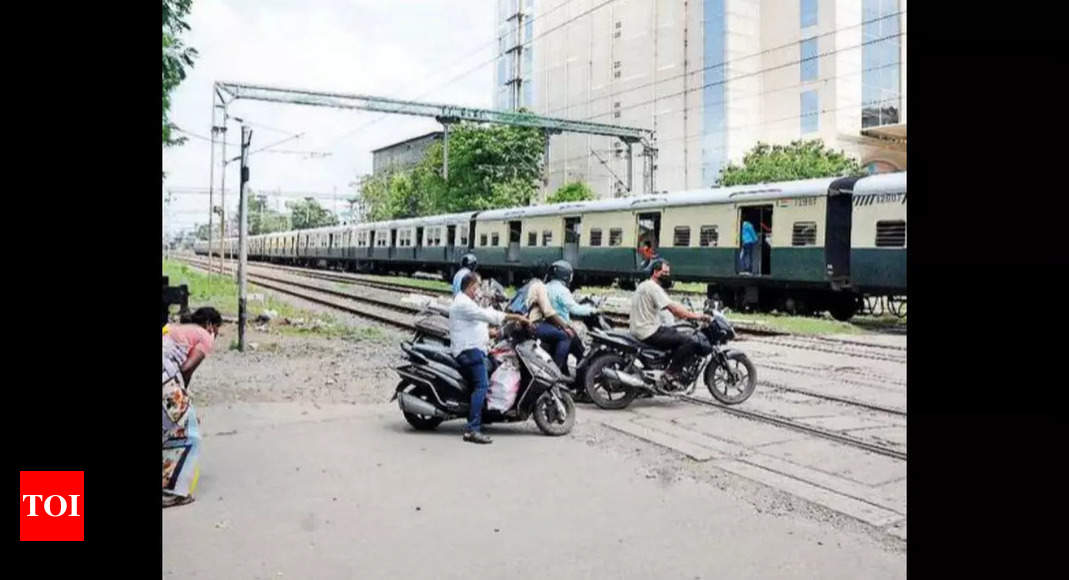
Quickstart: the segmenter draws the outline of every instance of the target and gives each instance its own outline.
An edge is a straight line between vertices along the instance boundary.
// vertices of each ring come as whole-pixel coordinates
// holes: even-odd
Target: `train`
[[[824,178],[642,195],[619,198],[478,211],[256,235],[248,239],[248,260],[372,273],[404,275],[429,271],[450,280],[463,253],[475,253],[481,270],[511,283],[560,258],[573,263],[576,284],[632,287],[641,274],[641,246],[649,240],[658,255],[671,263],[674,280],[705,283],[708,296],[736,309],[776,310],[804,314],[827,311],[838,320],[847,320],[865,308],[866,298],[883,297],[905,303],[906,288],[906,171],[857,177]],[[750,271],[740,270],[740,237],[744,220],[754,225],[760,238]],[[237,255],[238,240],[226,239],[223,250],[228,257]],[[196,242],[195,253],[208,254],[207,241]]]

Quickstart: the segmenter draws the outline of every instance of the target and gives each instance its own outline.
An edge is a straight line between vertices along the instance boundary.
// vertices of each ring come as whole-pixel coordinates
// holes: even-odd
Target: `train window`
[[[487,240],[488,236],[485,233],[480,235],[480,246],[486,246],[487,244]]]
[[[594,247],[602,245],[602,229],[592,228],[590,231],[590,241],[589,245]]]
[[[718,244],[718,228],[714,225],[707,225],[705,226],[701,226],[700,233],[700,246],[705,247],[710,247],[708,246],[716,247]]]
[[[548,230],[543,230],[542,246],[549,246],[552,242],[552,231]]]
[[[816,245],[817,235],[817,226],[815,222],[795,222],[793,225],[792,240],[792,246],[812,246]]]
[[[609,232],[609,246],[622,246],[622,228],[611,228]]]
[[[491,245],[496,248],[499,244],[499,233],[495,232],[491,234]]]
[[[440,226],[436,228],[435,227],[434,246],[441,246],[442,240],[443,228]]]
[[[537,232],[531,231],[533,232],[528,232],[528,241],[527,246],[537,246]]]
[[[876,234],[875,243],[876,247],[904,247],[906,243],[906,222],[903,220],[895,220],[891,221],[878,221],[876,224]]]
[[[468,243],[468,234],[466,230],[462,229],[460,233],[460,239],[459,246],[466,247]]]
[[[676,226],[674,229],[674,233],[673,246],[678,247],[688,247],[690,244],[690,226]]]

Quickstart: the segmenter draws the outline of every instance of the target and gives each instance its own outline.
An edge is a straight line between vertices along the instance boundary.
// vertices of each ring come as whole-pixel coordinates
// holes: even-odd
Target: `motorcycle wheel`
[[[726,355],[726,360],[732,372],[739,376],[739,380],[733,380],[728,370],[718,364],[712,363],[707,367],[705,375],[705,383],[711,395],[718,401],[726,405],[735,405],[743,402],[749,398],[755,390],[756,382],[756,368],[745,353],[737,352]],[[733,387],[737,394],[730,394]]]
[[[428,431],[436,429],[444,420],[439,417],[420,415],[402,411],[404,417],[409,424],[415,429],[421,431]],[[403,381],[398,385],[402,392],[405,392],[421,399],[429,401],[431,396],[424,387],[413,385],[407,381]]]
[[[555,402],[552,393],[545,392],[536,401],[533,414],[536,425],[544,434],[552,436],[559,436],[567,434],[572,430],[575,420],[575,405],[569,394],[562,392],[560,398],[561,405],[565,409],[562,417],[560,411]]]
[[[614,390],[602,375],[602,369],[609,368],[621,369],[625,362],[622,357],[612,354],[605,354],[592,361],[586,371],[585,384],[586,393],[599,408],[614,410],[626,408],[639,393],[636,389],[618,386]],[[612,394],[619,394],[618,398],[613,399]]]

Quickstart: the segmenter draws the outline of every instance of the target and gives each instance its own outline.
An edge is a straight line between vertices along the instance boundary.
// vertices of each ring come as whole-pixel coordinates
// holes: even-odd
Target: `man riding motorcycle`
[[[655,259],[651,265],[650,278],[638,285],[632,297],[629,328],[631,336],[655,348],[672,352],[670,364],[665,374],[666,384],[674,384],[685,362],[703,347],[696,336],[683,333],[670,326],[664,325],[661,316],[661,311],[666,310],[679,319],[711,321],[711,316],[692,312],[677,303],[671,301],[665,290],[671,287],[670,266],[668,262],[662,259]]]
[[[461,267],[456,273],[453,279],[452,286],[452,294],[454,297],[462,291],[461,286],[461,282],[468,273],[477,271],[477,257],[472,253],[468,253],[462,256],[460,263]]]
[[[546,276],[547,281],[546,288],[549,305],[563,323],[554,327],[543,324],[543,334],[538,337],[548,343],[547,348],[564,375],[569,376],[567,361],[570,353],[579,361],[583,358],[583,346],[571,324],[571,316],[588,316],[597,312],[594,307],[577,303],[568,287],[573,277],[573,269],[570,263],[565,260],[558,260],[549,267]],[[534,321],[546,315],[539,309],[532,308],[531,316]]]

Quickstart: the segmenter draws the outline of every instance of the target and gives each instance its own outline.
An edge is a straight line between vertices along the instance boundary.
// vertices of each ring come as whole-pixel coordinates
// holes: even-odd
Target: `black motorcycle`
[[[446,304],[442,304],[432,298],[415,316],[414,325],[416,329],[411,342],[416,343],[435,343],[448,346],[449,342],[448,311],[450,307]],[[503,310],[508,301],[505,289],[500,283],[493,279],[487,279],[482,282],[480,297],[477,302],[480,306],[492,308],[496,310]]]
[[[564,379],[551,359],[537,344],[528,331],[513,322],[502,327],[501,338],[491,351],[489,376],[502,364],[514,364],[520,373],[519,391],[509,408],[504,411],[483,407],[482,423],[513,422],[525,421],[532,416],[540,430],[547,435],[557,436],[569,433],[575,423],[575,405],[569,393],[562,386]],[[445,420],[466,419],[469,411],[472,387],[460,372],[459,366],[447,347],[428,342],[422,343],[408,342],[400,344],[408,362],[395,370],[401,378],[394,395],[406,420],[417,430],[433,430]]]
[[[756,384],[756,369],[745,353],[736,349],[724,348],[728,341],[735,339],[736,333],[724,315],[707,304],[705,312],[713,317],[712,321],[698,325],[685,321],[674,325],[678,331],[695,333],[695,339],[701,343],[699,354],[684,364],[678,381],[667,381],[664,374],[671,357],[671,352],[656,349],[631,337],[629,333],[597,330],[591,333],[593,341],[592,350],[587,356],[588,364],[585,370],[585,390],[594,403],[603,409],[621,409],[627,407],[640,394],[676,396],[692,394],[697,384],[697,379],[704,374],[705,383],[711,394],[718,401],[727,405],[734,405],[744,402],[752,395]]]

